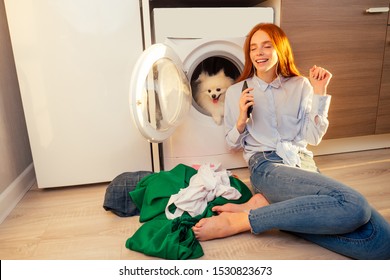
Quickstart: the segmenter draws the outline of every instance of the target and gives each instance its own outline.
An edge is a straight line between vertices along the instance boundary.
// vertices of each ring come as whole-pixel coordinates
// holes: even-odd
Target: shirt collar
[[[279,88],[284,77],[283,76],[279,74],[277,78],[272,81],[271,83],[267,83],[261,79],[256,75],[254,75],[254,79],[257,83],[262,91],[265,91],[270,85],[270,87]]]

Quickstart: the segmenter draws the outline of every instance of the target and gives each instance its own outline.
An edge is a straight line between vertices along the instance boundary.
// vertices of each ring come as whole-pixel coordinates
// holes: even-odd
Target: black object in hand
[[[250,118],[250,114],[252,113],[253,109],[253,105],[252,105],[248,107],[247,112],[247,117]],[[247,80],[246,82],[245,80],[243,86],[242,91],[243,91],[248,88]]]

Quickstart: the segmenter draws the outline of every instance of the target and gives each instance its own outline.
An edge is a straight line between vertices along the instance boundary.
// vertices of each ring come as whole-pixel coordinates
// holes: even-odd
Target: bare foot
[[[244,212],[234,213],[228,212],[224,212],[219,215],[201,219],[193,228],[195,236],[199,241],[203,241],[230,236],[243,232],[250,230],[250,225],[249,221],[248,214]]]
[[[248,213],[250,210],[262,207],[270,204],[262,194],[256,194],[250,198],[250,200],[245,203],[241,204],[228,203],[223,205],[218,206],[214,206],[212,209],[213,211],[218,213],[227,212],[237,213],[240,212],[244,212]]]

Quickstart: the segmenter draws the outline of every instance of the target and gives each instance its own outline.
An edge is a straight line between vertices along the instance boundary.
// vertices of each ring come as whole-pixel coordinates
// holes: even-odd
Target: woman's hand
[[[241,94],[241,96],[239,102],[240,115],[237,121],[237,128],[240,133],[242,133],[245,129],[246,124],[247,120],[247,112],[249,107],[254,105],[254,98],[253,94],[249,93],[254,89],[252,88],[246,88]]]
[[[315,94],[324,95],[326,95],[327,91],[327,87],[332,77],[332,74],[327,70],[321,67],[318,67],[315,65],[310,69],[309,74],[309,79],[313,87],[314,91]]]

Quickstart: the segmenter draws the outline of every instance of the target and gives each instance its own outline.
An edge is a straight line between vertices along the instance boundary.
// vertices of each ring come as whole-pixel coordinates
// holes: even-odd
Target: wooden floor
[[[0,259],[77,259],[101,260],[138,259],[155,259],[139,253],[131,251],[125,248],[125,242],[139,227],[138,217],[120,218],[102,208],[104,195],[108,183],[94,185],[51,189],[40,189],[33,187],[0,226]],[[368,151],[315,157],[318,165],[323,173],[350,185],[364,194],[372,205],[390,222],[390,149]],[[312,259],[346,259],[345,257],[332,252],[293,236],[275,230],[255,236],[249,233],[245,233],[223,239],[201,242],[205,255],[200,259],[267,259],[271,260],[280,259],[295,259],[299,260]],[[245,183],[249,184],[248,173],[247,169],[233,170]]]

